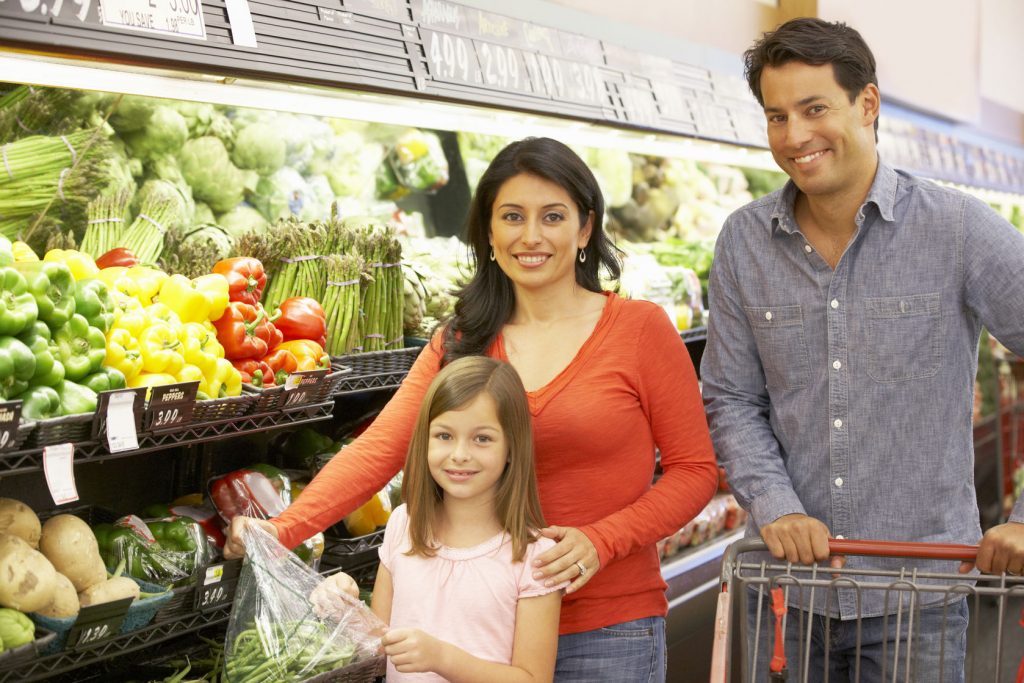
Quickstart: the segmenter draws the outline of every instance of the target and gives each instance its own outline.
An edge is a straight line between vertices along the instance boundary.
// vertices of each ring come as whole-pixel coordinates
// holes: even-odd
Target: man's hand
[[[810,564],[829,559],[829,530],[825,524],[818,520],[803,514],[795,513],[782,516],[761,528],[762,537],[773,557],[793,563]]]
[[[397,671],[404,673],[437,672],[442,668],[444,655],[445,643],[418,629],[401,628],[390,630],[381,638],[385,654],[390,658]]]
[[[990,528],[984,535],[979,547],[976,563],[979,570],[985,573],[998,575],[1004,573],[1019,576],[1024,572],[1024,523],[1009,522]],[[962,563],[960,572],[970,571],[971,563]]]

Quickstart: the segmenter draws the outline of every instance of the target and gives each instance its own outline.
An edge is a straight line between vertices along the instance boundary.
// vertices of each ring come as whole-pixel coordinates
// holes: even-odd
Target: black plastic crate
[[[397,388],[405,378],[422,349],[419,345],[408,348],[353,354],[332,358],[332,368],[348,371],[343,377],[339,378],[333,391],[333,395],[370,390]]]
[[[254,395],[244,393],[238,396],[196,401],[191,424],[211,422],[239,417],[249,412],[256,400]]]
[[[326,566],[339,568],[346,571],[350,568],[356,568],[369,563],[376,564],[378,560],[378,551],[383,542],[384,528],[378,528],[377,530],[368,534],[353,538],[339,538],[335,536],[325,536],[325,550],[320,562]]]
[[[85,413],[40,420],[34,422],[35,428],[28,436],[25,445],[30,448],[38,448],[56,444],[72,442],[76,444],[89,441],[91,437],[95,413]]]

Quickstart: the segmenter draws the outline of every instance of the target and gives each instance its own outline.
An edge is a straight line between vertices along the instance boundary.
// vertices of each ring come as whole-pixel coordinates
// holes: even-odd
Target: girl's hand
[[[594,545],[585,534],[578,529],[570,527],[551,526],[540,530],[541,535],[556,540],[556,546],[539,555],[535,563],[537,569],[533,575],[535,579],[545,579],[545,586],[551,586],[566,582],[571,582],[566,590],[567,594],[580,590],[600,569],[600,560]]]
[[[246,525],[255,524],[272,535],[274,539],[279,539],[277,528],[270,521],[242,516],[237,516],[232,519],[229,527],[227,537],[224,548],[224,558],[229,560],[243,557],[245,553],[245,547],[241,537],[242,530]]]
[[[402,673],[435,672],[443,668],[442,660],[445,643],[418,629],[400,628],[387,631],[382,638],[382,643],[385,653],[391,660],[397,671]]]
[[[315,612],[320,618],[345,615],[351,608],[348,599],[359,600],[359,587],[353,578],[342,571],[322,580],[311,593],[309,598]]]

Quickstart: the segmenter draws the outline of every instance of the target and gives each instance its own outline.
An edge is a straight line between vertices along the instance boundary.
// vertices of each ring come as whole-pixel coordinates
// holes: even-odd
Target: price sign
[[[102,0],[102,19],[104,25],[123,29],[206,40],[206,35],[202,4],[202,0]]]
[[[6,402],[0,402],[0,450],[4,450],[13,448],[16,441],[17,432],[22,406],[22,401],[8,401]]]
[[[525,53],[524,57],[527,70],[537,92],[555,100],[568,100],[601,106],[609,104],[603,76],[599,70],[594,66],[537,53]]]
[[[482,83],[481,71],[473,45],[473,41],[465,37],[423,29],[423,39],[431,77],[435,80],[473,85],[478,85]]]
[[[43,460],[44,476],[52,498],[57,506],[79,500],[73,469],[74,448],[72,443],[64,443],[47,446],[43,451]]]
[[[242,565],[239,559],[207,566],[200,585],[196,589],[194,608],[198,611],[209,611],[230,603],[233,599]]]
[[[154,387],[145,414],[145,429],[155,432],[161,432],[174,430],[190,423],[195,409],[195,403],[199,382],[193,381]]]
[[[83,648],[95,645],[118,635],[128,609],[134,599],[129,597],[115,601],[81,608],[78,616],[68,635],[67,648]]]
[[[642,88],[626,86],[620,87],[621,99],[628,121],[635,124],[653,127],[659,122],[659,112],[652,91]]]
[[[474,41],[476,52],[480,65],[483,84],[498,89],[529,93],[533,92],[527,73],[525,63],[522,52],[516,48],[483,41]]]
[[[137,433],[141,431],[145,397],[147,390],[146,386],[137,388],[103,391],[98,394],[96,415],[93,424],[92,439],[99,439],[104,433],[111,453],[138,448]]]
[[[100,18],[99,5],[98,0],[0,0],[0,14],[27,15],[46,20],[51,19],[74,19],[82,23],[100,24]]]
[[[285,383],[284,388],[286,395],[283,406],[286,409],[292,407],[300,406],[319,400],[323,389],[322,385],[327,373],[327,369],[320,369],[293,373],[289,375]]]

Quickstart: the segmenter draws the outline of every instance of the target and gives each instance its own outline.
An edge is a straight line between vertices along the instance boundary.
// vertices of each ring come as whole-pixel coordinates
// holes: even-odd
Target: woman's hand
[[[229,527],[227,537],[224,548],[224,558],[229,560],[243,557],[245,553],[245,546],[241,538],[242,530],[248,525],[253,524],[270,533],[275,539],[279,538],[277,528],[270,521],[242,516],[237,516],[232,519]]]
[[[551,586],[566,582],[571,582],[566,590],[567,594],[580,590],[600,569],[600,560],[595,546],[585,534],[578,529],[571,527],[550,526],[541,530],[541,534],[556,541],[556,546],[539,555],[535,561],[536,570],[533,575],[535,579],[545,579],[545,585]]]

